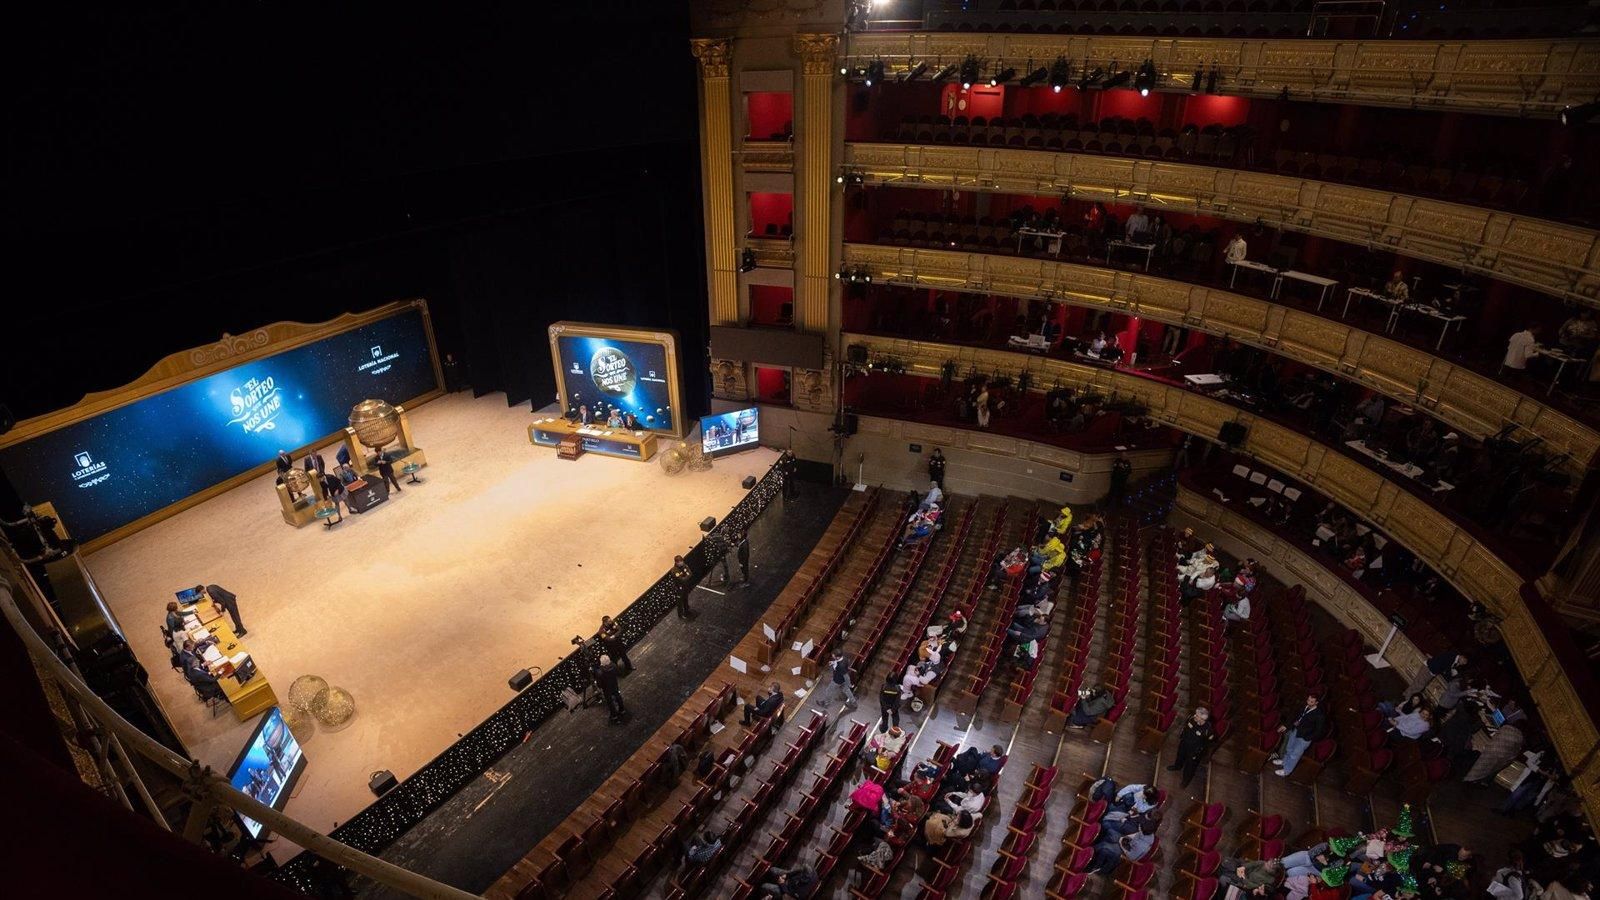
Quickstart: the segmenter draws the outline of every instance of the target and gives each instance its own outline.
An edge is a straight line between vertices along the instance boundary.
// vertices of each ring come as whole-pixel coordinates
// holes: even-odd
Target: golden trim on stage
[[[433,367],[435,387],[415,398],[398,398],[391,401],[411,408],[442,395],[443,374],[426,299],[415,298],[391,303],[360,313],[348,313],[323,323],[277,322],[238,336],[225,334],[218,342],[167,355],[136,380],[120,388],[88,394],[74,406],[19,422],[14,429],[0,438],[0,447],[14,445],[245,363],[273,355],[400,314],[418,310],[422,318]],[[86,555],[275,469],[275,459],[265,462],[84,543],[80,548]],[[290,451],[296,457],[313,448],[322,446],[343,435],[343,428]]]
[[[558,337],[585,337],[658,344],[663,347],[667,366],[667,378],[673,429],[644,428],[639,430],[682,438],[688,429],[682,403],[676,332],[667,329],[635,328],[566,321],[552,323],[548,329],[549,345],[559,398],[560,414],[565,415],[570,406],[565,387],[565,374],[562,369]]]

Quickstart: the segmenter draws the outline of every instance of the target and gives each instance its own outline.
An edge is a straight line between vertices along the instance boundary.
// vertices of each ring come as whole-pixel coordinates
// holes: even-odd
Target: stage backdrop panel
[[[425,313],[415,308],[275,354],[264,356],[86,418],[0,449],[0,468],[26,503],[52,501],[69,531],[80,541],[89,541],[272,460],[280,449],[293,452],[342,431],[350,409],[364,399],[377,398],[401,405],[438,389]]]
[[[583,404],[603,422],[609,409],[615,407],[633,413],[642,429],[678,436],[683,435],[677,363],[676,335],[671,332],[558,321],[548,328],[562,407],[570,417]]]

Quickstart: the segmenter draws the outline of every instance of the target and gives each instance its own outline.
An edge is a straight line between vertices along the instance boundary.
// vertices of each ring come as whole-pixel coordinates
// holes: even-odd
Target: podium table
[[[278,705],[278,700],[268,680],[252,655],[251,664],[256,671],[249,680],[241,683],[235,676],[218,676],[218,682],[228,700],[233,713],[240,722],[246,721]],[[225,657],[232,657],[248,650],[234,632],[226,615],[208,597],[203,601],[191,607],[180,607],[184,614],[193,614],[203,628],[217,639],[217,649]]]
[[[346,485],[346,505],[352,513],[363,513],[388,500],[389,490],[387,483],[381,478],[374,477],[370,479],[359,479]]]
[[[541,418],[528,426],[529,440],[534,444],[557,448],[563,458],[574,458],[583,453],[595,453],[642,461],[650,459],[657,451],[657,434],[651,431],[610,428],[599,424],[586,426],[558,417]]]

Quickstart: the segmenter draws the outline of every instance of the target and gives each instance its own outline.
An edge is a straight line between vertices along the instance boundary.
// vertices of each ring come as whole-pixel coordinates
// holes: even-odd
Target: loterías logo
[[[89,488],[104,482],[110,477],[105,462],[95,462],[89,452],[79,451],[74,456],[74,461],[77,466],[71,476],[78,488]]]
[[[371,359],[360,364],[357,370],[374,376],[382,374],[390,370],[395,360],[401,355],[397,352],[385,353],[381,345],[375,345],[370,348]]]

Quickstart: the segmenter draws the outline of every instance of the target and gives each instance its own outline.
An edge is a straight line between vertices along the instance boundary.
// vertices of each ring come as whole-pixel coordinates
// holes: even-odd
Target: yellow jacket
[[[1069,506],[1063,506],[1058,516],[1053,522],[1051,526],[1051,531],[1056,534],[1065,534],[1070,527],[1073,521],[1073,514]]]
[[[1053,536],[1037,549],[1041,556],[1043,569],[1048,570],[1053,570],[1063,565],[1066,557],[1065,547],[1058,537]]]

